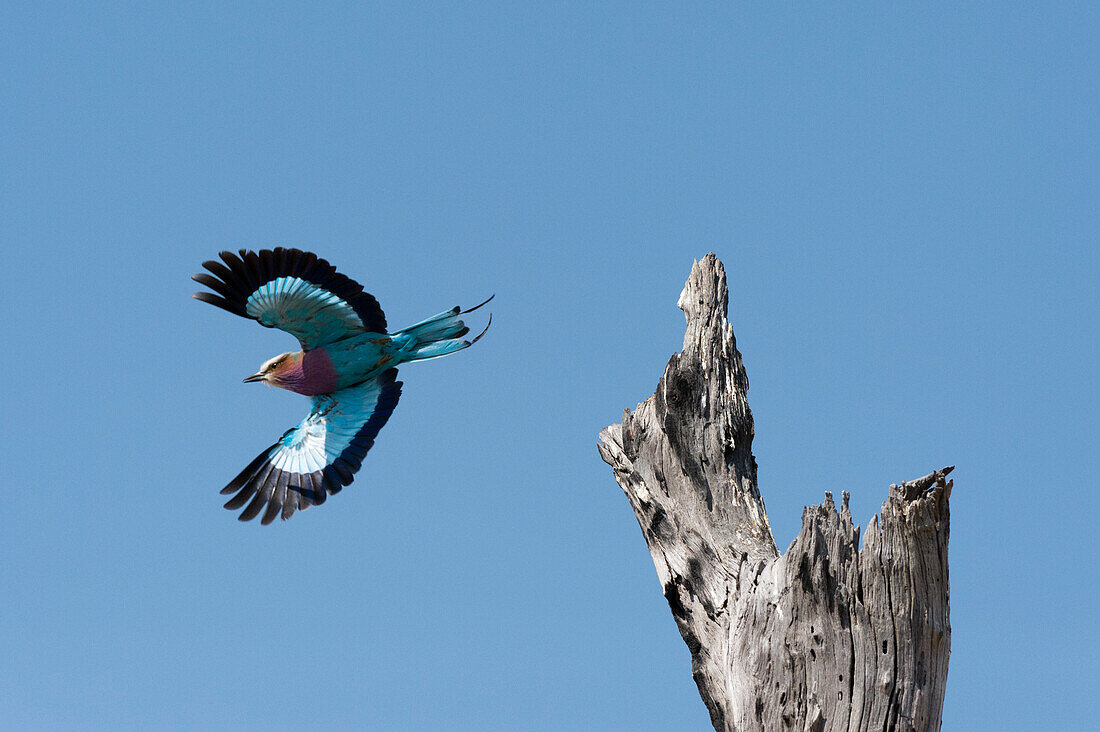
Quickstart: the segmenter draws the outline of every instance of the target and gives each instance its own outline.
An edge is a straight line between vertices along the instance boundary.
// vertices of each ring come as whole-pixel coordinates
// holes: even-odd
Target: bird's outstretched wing
[[[194,274],[193,279],[215,291],[194,293],[193,297],[238,315],[256,320],[264,326],[278,328],[295,336],[306,350],[364,332],[386,333],[386,320],[377,300],[354,281],[339,272],[325,260],[310,252],[281,248],[256,252],[242,249],[238,254],[223,251],[219,255],[222,261],[206,261],[203,265],[210,273]]]
[[[351,482],[380,429],[384,426],[400,397],[402,382],[396,381],[397,370],[392,368],[372,379],[330,394],[314,397],[312,410],[305,419],[259,456],[222,490],[223,494],[237,493],[224,506],[232,511],[245,506],[238,519],[243,521],[252,520],[263,510],[262,525],[270,524],[279,514],[285,520],[298,510],[323,503],[328,495],[336,493]]]

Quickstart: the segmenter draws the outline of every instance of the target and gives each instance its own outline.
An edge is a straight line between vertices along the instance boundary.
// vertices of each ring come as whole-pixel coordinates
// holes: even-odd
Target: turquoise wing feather
[[[377,300],[354,281],[339,272],[325,260],[312,253],[294,249],[277,248],[256,252],[241,249],[239,254],[220,252],[221,261],[208,261],[202,265],[210,272],[197,274],[192,278],[214,291],[194,293],[193,297],[243,317],[252,319],[267,327],[278,328],[295,336],[306,350],[362,333],[386,333],[386,320]]]
[[[324,502],[328,494],[335,494],[351,482],[379,432],[396,406],[401,392],[402,382],[396,381],[397,369],[389,369],[373,379],[329,394],[314,397],[311,412],[305,419],[262,453],[223,490],[223,494],[237,493],[224,505],[229,510],[244,509],[238,518],[243,521],[252,520],[263,510],[262,524],[270,524],[279,514],[284,521],[295,512]]]

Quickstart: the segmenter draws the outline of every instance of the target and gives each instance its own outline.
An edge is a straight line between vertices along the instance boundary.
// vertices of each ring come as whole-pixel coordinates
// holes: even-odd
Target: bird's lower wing
[[[402,383],[395,380],[398,370],[390,369],[373,379],[314,399],[312,411],[299,425],[286,432],[280,440],[262,453],[222,490],[223,494],[237,493],[224,506],[233,510],[245,507],[238,519],[245,521],[253,519],[263,511],[262,524],[270,524],[279,514],[285,520],[298,510],[323,503],[328,495],[336,493],[351,482],[380,429],[384,426],[399,399]]]

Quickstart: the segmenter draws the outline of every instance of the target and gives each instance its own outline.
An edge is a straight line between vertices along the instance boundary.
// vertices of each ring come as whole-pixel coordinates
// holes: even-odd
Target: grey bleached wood
[[[950,647],[947,550],[952,466],[891,488],[879,515],[872,519],[860,550],[860,530],[852,524],[846,491],[839,514],[828,491],[824,503],[804,509],[801,531],[784,556],[777,550],[757,484],[757,466],[751,451],[754,421],[746,400],[747,376],[727,317],[728,295],[723,265],[712,253],[695,264],[678,303],[688,319],[682,352],[671,357],[654,395],[600,433],[600,450],[634,509],[676,623],[691,652],[693,675],[716,730],[931,730],[939,729]]]

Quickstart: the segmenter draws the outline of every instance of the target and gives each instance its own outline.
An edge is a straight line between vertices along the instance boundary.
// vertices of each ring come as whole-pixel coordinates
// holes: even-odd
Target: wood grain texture
[[[879,515],[872,519],[860,549],[860,529],[852,524],[846,492],[839,513],[829,492],[821,505],[804,508],[802,530],[785,555],[779,555],[757,485],[757,466],[751,451],[754,421],[746,400],[747,377],[727,316],[728,292],[722,263],[712,254],[695,263],[678,303],[688,319],[682,352],[671,357],[654,395],[601,432],[599,449],[634,509],[676,623],[692,655],[692,672],[716,730],[926,730],[939,728],[950,646],[947,550],[949,526],[950,467],[891,488]]]

